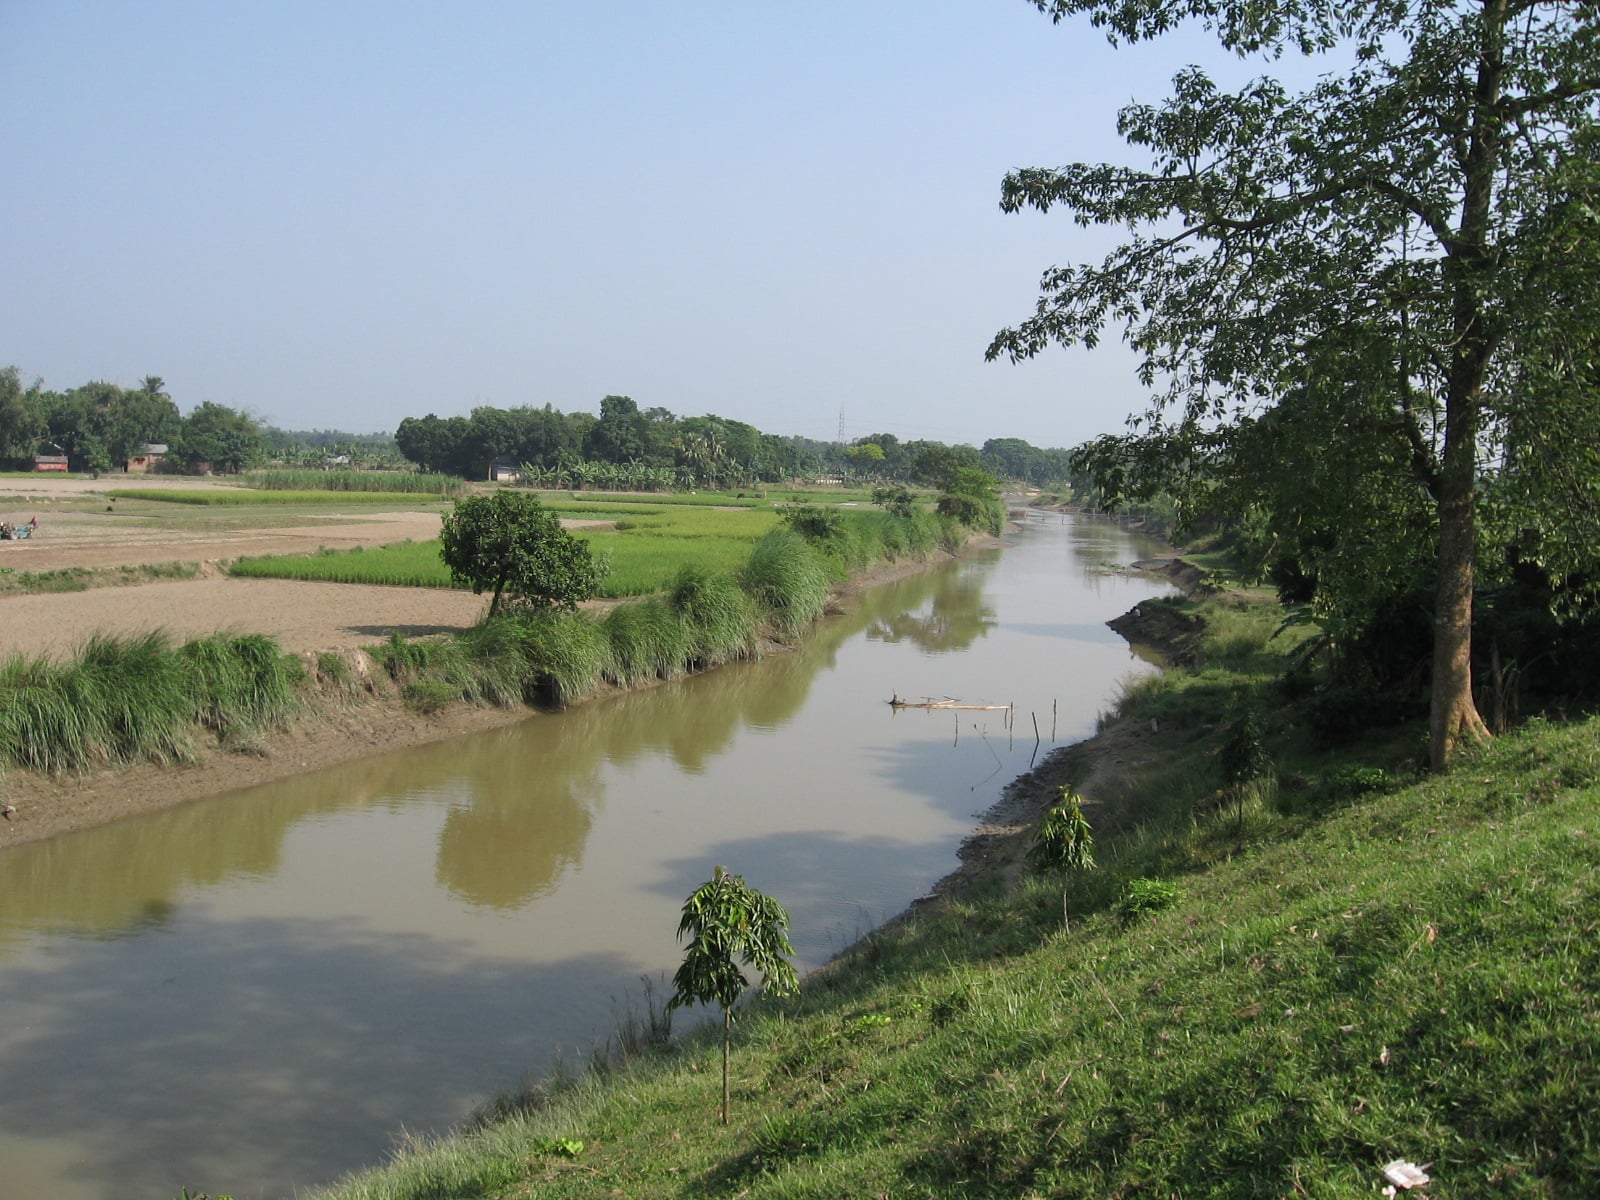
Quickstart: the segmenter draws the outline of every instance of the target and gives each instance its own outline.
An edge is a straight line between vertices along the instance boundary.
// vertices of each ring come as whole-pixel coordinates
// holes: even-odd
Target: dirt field
[[[147,516],[128,516],[129,501],[110,501],[105,489],[158,485],[138,480],[55,479],[38,481],[0,481],[0,518],[18,524],[38,515],[39,529],[28,540],[0,541],[0,569],[35,571],[178,562],[200,563],[202,578],[68,593],[0,597],[0,653],[68,655],[95,631],[126,633],[161,628],[179,641],[217,631],[269,633],[291,652],[352,649],[382,640],[393,629],[410,636],[466,627],[484,611],[486,600],[466,592],[228,578],[217,565],[243,556],[376,546],[437,536],[441,512],[374,512],[353,506],[350,511],[303,517],[286,508],[283,524],[254,528],[170,527]]]
[[[408,636],[465,628],[482,614],[488,601],[469,592],[228,578],[219,565],[243,556],[380,545],[437,536],[442,510],[374,512],[362,505],[309,517],[287,508],[281,522],[253,526],[235,516],[152,515],[152,504],[109,499],[107,488],[173,485],[167,480],[0,479],[0,519],[18,524],[38,515],[38,531],[25,541],[0,541],[0,570],[33,571],[181,562],[201,564],[200,578],[52,594],[0,596],[0,654],[69,656],[95,631],[124,634],[162,628],[179,641],[217,631],[266,633],[291,652],[348,651],[378,643],[394,630]],[[0,779],[0,794],[14,810],[0,826],[0,846],[29,841],[332,764],[528,717],[525,711],[466,709],[440,717],[418,717],[392,701],[376,700],[304,720],[253,755],[204,754],[199,762],[178,768],[140,765],[54,779],[14,770]]]

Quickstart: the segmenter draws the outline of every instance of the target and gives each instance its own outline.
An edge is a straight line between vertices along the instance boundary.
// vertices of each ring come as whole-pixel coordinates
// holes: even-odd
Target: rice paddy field
[[[550,503],[546,506],[565,519],[594,523],[571,531],[590,544],[596,557],[608,565],[600,594],[608,599],[642,595],[663,590],[686,562],[729,574],[743,563],[755,543],[779,522],[774,509],[705,507],[612,500]],[[375,548],[242,558],[229,569],[235,576],[416,587],[451,587],[450,573],[441,560],[438,539],[421,542],[403,542]]]

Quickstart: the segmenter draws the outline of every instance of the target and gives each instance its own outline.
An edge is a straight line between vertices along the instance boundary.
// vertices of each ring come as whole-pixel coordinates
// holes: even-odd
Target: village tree
[[[475,594],[491,593],[490,616],[496,615],[508,600],[536,610],[571,609],[594,594],[602,574],[587,543],[562,529],[559,519],[531,493],[505,490],[458,500],[452,513],[444,515],[440,551],[455,583],[470,585]]]
[[[694,1004],[717,1004],[722,1010],[722,1069],[721,1124],[729,1124],[729,1063],[734,1007],[749,985],[740,963],[761,973],[760,993],[782,996],[798,990],[798,977],[786,956],[794,954],[786,932],[790,920],[783,906],[718,865],[712,878],[692,892],[683,906],[678,932],[679,939],[689,938],[683,961],[674,976],[674,994],[668,1002],[668,1011]]]
[[[1015,170],[1002,184],[1004,211],[1065,209],[1082,226],[1121,227],[1126,238],[1100,262],[1047,270],[1033,316],[995,336],[987,356],[1026,360],[1050,346],[1093,345],[1111,327],[1140,355],[1139,376],[1156,393],[1151,411],[1132,419],[1129,434],[1100,440],[1087,457],[1113,498],[1157,485],[1162,469],[1206,466],[1224,476],[1267,470],[1272,455],[1316,461],[1355,456],[1360,473],[1385,481],[1385,502],[1405,508],[1393,488],[1421,497],[1422,529],[1394,530],[1395,539],[1421,539],[1432,591],[1430,757],[1441,768],[1459,743],[1487,736],[1472,693],[1473,592],[1486,545],[1536,563],[1562,586],[1578,586],[1596,567],[1596,256],[1600,254],[1600,6],[1575,0],[1280,0],[1029,0],[1055,22],[1083,16],[1115,42],[1148,40],[1197,21],[1229,52],[1274,61],[1309,55],[1323,73],[1297,91],[1268,74],[1228,91],[1195,66],[1180,72],[1166,101],[1122,109],[1118,131],[1143,162]],[[1392,545],[1368,543],[1383,571],[1400,570]],[[1359,560],[1362,544],[1328,521],[1327,533]],[[1288,471],[1278,499],[1297,489]]]

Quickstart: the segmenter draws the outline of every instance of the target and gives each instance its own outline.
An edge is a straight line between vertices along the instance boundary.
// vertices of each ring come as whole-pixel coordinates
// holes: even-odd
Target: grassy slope
[[[1390,1159],[1430,1164],[1427,1196],[1588,1196],[1600,1174],[1600,1074],[1595,1027],[1600,990],[1600,722],[1531,726],[1469,757],[1446,777],[1406,775],[1412,732],[1333,755],[1312,745],[1281,703],[1267,711],[1280,786],[1252,791],[1241,806],[1217,803],[1215,758],[1227,705],[1263,692],[1271,617],[1214,609],[1210,640],[1192,649],[1204,668],[1173,673],[1125,698],[1126,715],[1101,736],[1122,766],[1106,775],[1080,750],[1071,769],[1099,830],[1100,869],[1070,882],[1071,931],[1061,930],[1061,890],[1049,879],[978,885],[864,940],[785,1005],[755,1005],[738,1028],[732,1127],[717,1127],[718,1043],[701,1033],[559,1084],[533,1109],[467,1136],[406,1149],[391,1166],[329,1192],[343,1200],[454,1197],[1251,1196],[1376,1194]],[[1118,910],[1128,881],[1162,877],[1181,889],[1174,907],[1129,921]],[[1118,812],[1141,817],[1113,834]]]

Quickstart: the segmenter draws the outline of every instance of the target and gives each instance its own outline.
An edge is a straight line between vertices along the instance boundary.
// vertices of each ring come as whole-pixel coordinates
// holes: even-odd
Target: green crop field
[[[778,523],[774,510],[710,508],[623,502],[611,497],[603,506],[547,505],[565,517],[616,522],[614,527],[575,530],[609,566],[600,594],[610,598],[649,594],[667,586],[683,565],[692,563],[714,572],[733,573],[745,562],[754,543]],[[450,576],[441,559],[438,540],[394,544],[374,549],[239,559],[231,571],[240,576],[424,587],[451,587]]]

